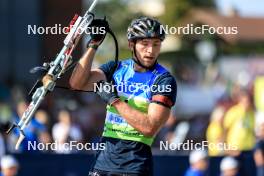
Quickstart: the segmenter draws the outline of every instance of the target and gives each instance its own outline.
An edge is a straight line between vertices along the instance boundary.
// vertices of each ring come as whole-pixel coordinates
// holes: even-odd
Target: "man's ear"
[[[129,47],[132,52],[135,44],[135,43],[130,41],[129,40],[128,47]]]

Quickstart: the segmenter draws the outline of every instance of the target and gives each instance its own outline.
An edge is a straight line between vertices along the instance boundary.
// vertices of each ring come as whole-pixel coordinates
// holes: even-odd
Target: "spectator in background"
[[[1,160],[1,171],[0,176],[16,176],[19,168],[19,165],[17,161],[14,157],[10,155],[5,155],[7,156],[3,156]]]
[[[1,130],[0,132],[0,159],[5,153],[6,148],[5,150],[5,144],[3,135],[1,134]]]
[[[10,107],[6,102],[2,102],[0,98],[0,127],[3,128],[7,127],[12,119],[12,111]]]
[[[261,117],[259,118],[258,125],[256,131],[257,136],[258,140],[255,146],[254,155],[254,159],[256,164],[257,170],[257,176],[263,176],[264,174],[264,114],[261,113],[260,115]]]
[[[232,157],[226,157],[222,159],[220,166],[221,173],[220,176],[238,176],[239,165],[237,160]]]
[[[239,94],[238,95],[238,103],[231,107],[227,112],[224,118],[224,126],[226,133],[226,140],[227,146],[231,146],[233,150],[235,148],[238,150],[234,150],[226,151],[230,154],[235,156],[239,155],[242,151],[249,151],[253,149],[255,142],[255,135],[254,130],[255,116],[253,104],[250,95],[244,90],[240,90]]]
[[[225,111],[224,107],[220,105],[219,105],[217,106],[216,106],[211,115],[211,118],[210,123],[207,129],[206,135],[208,143],[212,143],[216,145],[210,145],[213,146],[220,146],[215,144],[224,143],[224,142],[225,139],[223,121],[224,119]],[[222,148],[213,147],[209,147],[208,152],[209,152],[209,156],[216,156],[223,155],[224,153],[224,149]]]
[[[9,105],[0,98],[0,158],[5,154],[7,149],[6,144],[6,132],[9,126],[12,119],[12,111]]]
[[[52,138],[49,132],[48,131],[44,131],[40,133],[38,137],[39,143],[41,143],[45,145],[46,146],[48,146],[51,142],[52,144]],[[41,152],[52,152],[50,148],[45,148],[45,150],[41,150]]]
[[[30,142],[33,144],[35,142],[39,143],[38,135],[39,137],[39,134],[47,130],[45,126],[39,122],[33,117],[29,124],[27,128],[24,129],[25,138],[21,144],[19,150],[22,152],[26,152],[30,150],[30,147],[28,147]],[[18,124],[19,121],[25,111],[27,107],[27,103],[24,101],[22,101],[17,104],[15,118],[14,116],[14,121]],[[19,137],[19,130],[16,128],[15,128],[13,133],[9,136],[9,142],[10,148],[13,147],[10,151],[15,150],[14,147],[18,137]]]
[[[50,119],[48,114],[47,111],[41,109],[36,111],[35,116],[36,121],[45,126],[46,129],[48,129],[50,124],[49,119]],[[45,131],[41,131],[38,135],[38,141],[41,143],[45,144],[52,143],[52,139],[51,135],[48,130],[43,130]],[[50,152],[48,148],[47,151],[45,150],[42,152]]]
[[[37,110],[35,114],[35,118],[37,122],[38,121],[41,125],[42,124],[47,127],[49,126],[49,117],[48,113],[44,110],[40,109],[41,110]]]
[[[208,166],[207,160],[207,156],[208,157],[206,152],[202,150],[195,150],[190,153],[189,161],[191,166],[190,166],[188,170],[186,171],[185,176],[204,176]]]
[[[53,126],[52,131],[52,136],[56,143],[57,142],[61,147],[60,147],[54,152],[61,153],[71,153],[70,148],[64,148],[66,147],[65,143],[69,143],[71,141],[81,142],[82,140],[82,136],[83,136],[81,131],[76,125],[72,124],[71,119],[71,115],[69,111],[65,110],[61,110],[58,115],[58,119],[59,121]]]

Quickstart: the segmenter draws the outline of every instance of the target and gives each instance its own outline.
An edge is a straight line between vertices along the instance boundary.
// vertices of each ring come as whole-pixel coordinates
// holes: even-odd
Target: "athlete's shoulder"
[[[131,58],[127,58],[125,59],[120,61],[120,66],[128,66],[132,64],[132,59]]]
[[[113,71],[117,68],[115,67],[119,65],[119,64],[118,62],[116,66],[116,62],[112,60],[110,61],[109,61],[103,64],[99,67],[100,71],[101,69],[105,75],[107,79],[107,81],[110,81],[112,78]]]
[[[164,79],[174,81],[172,82],[176,82],[175,78],[174,77],[170,72],[171,71],[167,71],[169,70],[160,64],[158,63],[157,62],[154,72],[154,74],[157,74],[158,78],[157,76],[156,81],[160,81]]]
[[[158,63],[157,63],[154,70],[153,69],[154,74],[156,74],[161,75],[167,73],[165,74],[170,74],[170,72],[166,69],[168,68],[166,68],[160,64]]]
[[[163,104],[167,107],[171,107],[175,104],[177,93],[177,85],[176,80],[172,74],[164,67],[159,64],[157,64],[156,68],[158,76],[156,78],[154,82],[154,85],[156,85],[156,87],[153,91],[152,89],[152,102],[157,102],[161,100],[155,100],[155,97],[158,98],[160,97],[154,95],[161,95],[167,97],[169,100],[166,106],[163,102]]]
[[[100,65],[99,69],[103,70],[104,72],[109,70],[114,67],[116,63],[114,63],[116,62],[112,60],[110,61],[109,61],[101,65]]]

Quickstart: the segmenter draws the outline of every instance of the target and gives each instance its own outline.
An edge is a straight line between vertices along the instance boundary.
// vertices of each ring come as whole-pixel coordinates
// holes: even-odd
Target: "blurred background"
[[[119,42],[120,58],[124,59],[131,56],[128,46],[126,35],[127,27],[132,19],[142,16],[150,16],[171,27],[185,26],[190,23],[195,27],[206,25],[213,27],[237,27],[238,34],[211,34],[207,32],[203,34],[169,34],[163,44],[159,62],[168,68],[175,77],[178,84],[177,101],[169,119],[158,135],[153,147],[155,175],[183,175],[188,168],[193,166],[188,157],[191,151],[177,150],[160,150],[160,141],[166,141],[172,144],[179,144],[191,140],[195,143],[206,141],[216,144],[223,143],[236,147],[236,151],[225,148],[208,148],[208,154],[206,171],[206,175],[219,175],[222,170],[220,166],[223,157],[230,156],[240,163],[238,168],[240,175],[264,175],[264,153],[263,149],[264,129],[264,2],[257,0],[152,0],[100,0],[95,10],[96,17],[106,17]],[[68,25],[75,13],[82,15],[90,6],[92,0],[44,0],[0,0],[0,22],[1,26],[0,61],[0,158],[7,154],[11,154],[19,160],[18,175],[58,175],[73,176],[88,174],[89,168],[93,158],[92,151],[63,150],[49,151],[39,151],[27,150],[27,141],[35,141],[39,143],[47,143],[57,141],[64,143],[74,140],[83,143],[91,142],[96,144],[102,132],[105,115],[105,104],[95,94],[75,92],[69,90],[57,89],[47,96],[35,115],[26,132],[26,139],[18,151],[14,147],[18,133],[16,131],[10,135],[4,134],[12,122],[18,121],[31,99],[27,94],[38,76],[28,73],[31,68],[53,60],[63,46],[64,34],[28,34],[28,25],[46,27],[60,24],[64,27]],[[103,44],[98,50],[94,64],[94,68],[114,58],[114,44],[111,37],[107,37]],[[73,56],[77,61],[84,51],[88,36],[84,36],[82,42],[75,51]],[[61,86],[68,86],[69,71],[57,84]]]

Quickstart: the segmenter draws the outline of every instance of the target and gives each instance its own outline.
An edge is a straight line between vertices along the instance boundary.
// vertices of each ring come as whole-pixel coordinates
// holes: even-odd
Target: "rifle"
[[[56,80],[60,78],[73,64],[72,63],[73,61],[71,55],[74,50],[78,44],[79,40],[80,40],[81,36],[92,22],[94,18],[93,12],[91,13],[98,1],[99,0],[94,0],[90,7],[86,12],[83,17],[79,16],[76,14],[71,21],[68,33],[64,41],[64,45],[63,47],[55,59],[55,60],[49,63],[44,63],[42,67],[36,67],[31,70],[32,73],[37,72],[35,71],[41,70],[45,72],[45,75],[38,79],[30,91],[29,95],[32,95],[32,99],[29,105],[23,114],[18,124],[14,123],[7,132],[8,134],[15,128],[19,128],[19,137],[16,144],[15,148],[18,149],[22,141],[24,140],[25,136],[24,130],[28,125],[39,106],[44,99],[48,92],[52,92],[56,85]],[[116,64],[118,61],[118,47],[116,38],[111,30],[108,32],[113,36],[116,46]]]

